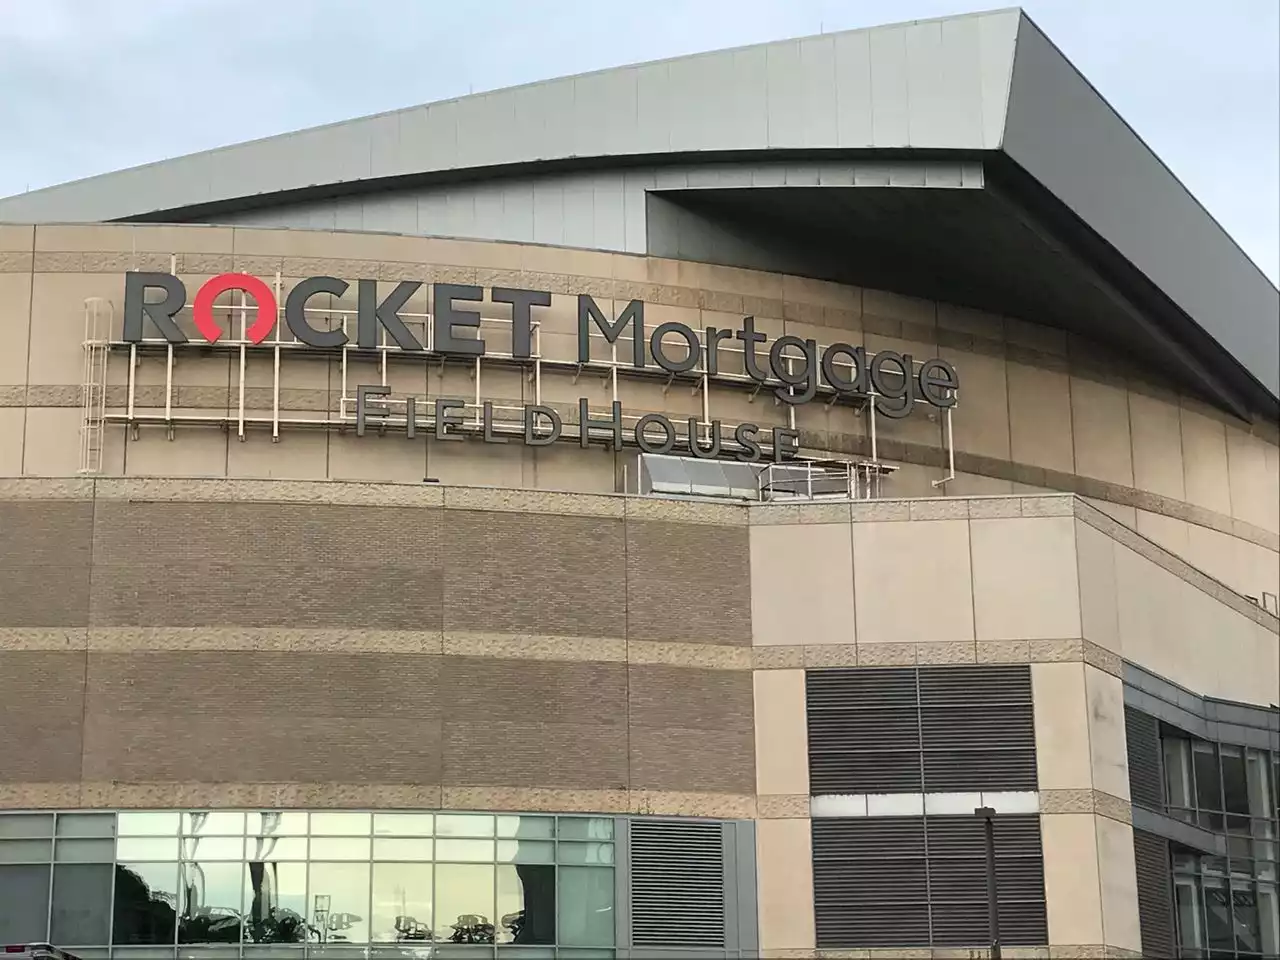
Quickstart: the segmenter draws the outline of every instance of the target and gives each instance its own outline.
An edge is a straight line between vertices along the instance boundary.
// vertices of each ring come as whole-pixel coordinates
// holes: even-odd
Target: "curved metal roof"
[[[820,268],[825,275],[876,285],[914,285],[923,294],[1072,325],[1079,316],[1090,333],[1148,359],[1183,385],[1243,416],[1280,414],[1280,292],[1020,9],[1010,9],[783,41],[614,69],[424,105],[154,163],[0,200],[0,221],[191,220],[318,197],[374,192],[443,180],[646,163],[716,164],[785,160],[974,160],[983,166],[983,195],[937,188],[897,192],[891,201],[854,183],[839,202],[824,202],[769,186],[653,192],[690,215],[748,229],[765,221],[792,263],[815,233],[865,252],[862,265]],[[913,254],[916,241],[926,253],[909,276],[876,250]],[[979,263],[972,247],[992,243],[993,256]],[[649,230],[650,253],[661,236],[671,231]]]

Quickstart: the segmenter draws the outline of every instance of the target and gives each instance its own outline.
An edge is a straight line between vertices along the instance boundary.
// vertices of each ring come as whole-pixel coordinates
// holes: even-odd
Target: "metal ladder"
[[[114,327],[114,307],[110,300],[96,297],[85,300],[85,323],[83,347],[82,414],[80,437],[79,474],[93,475],[101,473],[103,458],[106,387],[110,332]]]

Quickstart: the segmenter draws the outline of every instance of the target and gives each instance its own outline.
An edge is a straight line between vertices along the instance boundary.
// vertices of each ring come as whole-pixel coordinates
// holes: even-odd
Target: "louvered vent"
[[[806,676],[811,789],[812,794],[1032,790],[1037,788],[1033,710],[1029,667],[1018,665],[918,668],[860,668],[812,671]]]
[[[1154,717],[1130,707],[1125,707],[1125,716],[1127,753],[1131,795],[1133,802],[1153,810],[1160,811],[1164,810],[1164,794],[1161,770],[1161,749],[1159,723]]]
[[[985,835],[983,822],[970,817],[816,819],[812,822],[816,927],[818,949],[874,947],[983,946],[989,942]],[[995,823],[996,862],[1002,942],[1011,945],[1042,945],[1048,942],[1042,854],[1038,816],[999,816]]]
[[[633,946],[654,946],[723,947],[725,943],[724,853],[722,827],[719,823],[706,823],[651,820],[632,820],[630,826],[631,937]]]
[[[1135,867],[1137,887],[1139,920],[1143,954],[1147,957],[1176,957],[1175,944],[1174,910],[1169,842],[1165,839],[1142,831],[1134,830]]]
[[[1034,720],[1030,670],[1026,665],[920,667],[919,678],[924,755],[925,792],[1024,790],[1037,790]]]
[[[814,819],[812,825],[816,935],[818,948],[915,946],[929,944],[929,913],[923,818],[859,818],[855,819]]]
[[[857,668],[815,671],[807,673],[807,706],[811,791],[814,795],[840,793],[920,792],[921,788],[921,761],[916,673],[914,669]]]

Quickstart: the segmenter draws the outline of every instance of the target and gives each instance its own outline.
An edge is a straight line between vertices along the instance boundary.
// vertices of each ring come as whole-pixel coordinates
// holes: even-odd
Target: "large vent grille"
[[[1156,718],[1130,707],[1125,707],[1126,741],[1131,797],[1134,803],[1158,811],[1164,810],[1164,794],[1161,767],[1161,746],[1159,724]]]
[[[632,820],[630,825],[631,941],[634,946],[725,947],[724,842],[721,824],[651,820]]]
[[[1175,946],[1174,907],[1171,877],[1171,860],[1169,842],[1162,837],[1134,830],[1135,865],[1140,929],[1143,955],[1149,957],[1176,957]]]
[[[821,949],[868,947],[983,946],[989,938],[985,833],[984,823],[973,817],[817,819],[812,823],[817,946]],[[1047,942],[1043,863],[1038,817],[1010,815],[995,819],[996,866],[1002,941],[1011,945],[1040,945]]]
[[[812,794],[1029,790],[1037,789],[1033,709],[1029,668],[1022,665],[983,666],[912,668],[858,668],[812,671],[807,674],[807,704]]]

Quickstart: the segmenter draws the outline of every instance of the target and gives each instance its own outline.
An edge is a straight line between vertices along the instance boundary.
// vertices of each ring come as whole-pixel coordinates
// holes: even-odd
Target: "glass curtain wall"
[[[131,812],[0,814],[0,943],[48,941],[87,958],[302,958],[306,956],[435,958],[488,956],[582,960],[615,955],[614,821],[611,817],[343,811]]]

